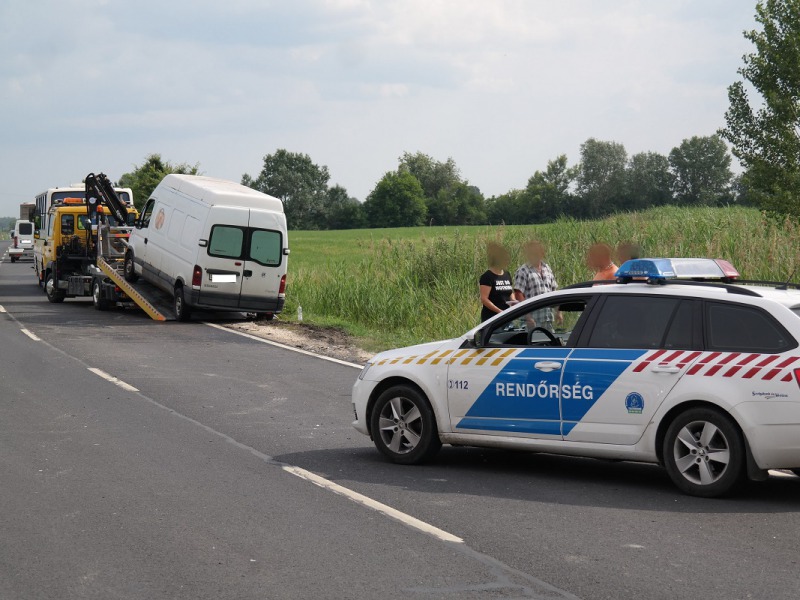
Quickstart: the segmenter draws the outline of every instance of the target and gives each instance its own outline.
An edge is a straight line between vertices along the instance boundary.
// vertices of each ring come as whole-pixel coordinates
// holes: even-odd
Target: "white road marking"
[[[87,367],[89,371],[102,378],[110,382],[127,391],[134,392],[139,392],[139,390],[133,386],[113,376],[102,370],[97,368]]]
[[[232,333],[263,343],[287,350],[317,358],[338,364],[358,369],[362,369],[364,365],[353,363],[294,347],[269,340],[250,334],[232,329],[214,323],[206,322],[202,323],[214,328]]]
[[[1,305],[0,306],[0,313],[6,313],[6,309]]]
[[[371,509],[413,528],[447,542],[464,543],[463,539],[400,511],[366,496],[342,486],[302,468],[287,465],[282,467],[285,471],[325,489],[347,498],[361,505]]]
[[[29,338],[34,341],[41,341],[41,338],[40,338],[26,328],[21,328],[20,331]]]

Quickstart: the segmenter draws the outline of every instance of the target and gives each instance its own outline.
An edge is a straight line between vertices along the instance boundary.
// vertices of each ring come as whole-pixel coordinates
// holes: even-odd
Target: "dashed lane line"
[[[40,338],[36,335],[27,329],[25,328],[21,328],[20,331],[29,338],[34,341],[41,341],[41,338]]]
[[[446,542],[463,543],[463,539],[373,499],[340,485],[300,467],[286,465],[282,467],[284,471],[310,482],[319,487],[345,497],[357,503],[413,528]]]
[[[277,347],[286,350],[302,354],[346,366],[358,369],[362,369],[364,365],[350,362],[338,359],[302,349],[283,344],[270,340],[265,339],[254,335],[228,328],[211,322],[203,322],[203,324],[213,328],[228,332],[259,342]]]
[[[140,392],[137,388],[119,379],[100,369],[96,368],[88,367],[87,369],[91,372],[100,377],[127,391],[134,392]]]
[[[6,313],[6,309],[1,305],[0,306],[0,313]]]

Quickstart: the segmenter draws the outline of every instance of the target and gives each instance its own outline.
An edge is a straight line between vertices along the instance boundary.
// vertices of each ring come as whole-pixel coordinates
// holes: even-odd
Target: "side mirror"
[[[208,245],[208,240],[202,239],[200,239],[198,245],[201,247],[207,247]]]
[[[34,234],[34,239],[38,240],[39,238],[40,240],[40,233],[39,231],[35,231]]]
[[[481,348],[483,345],[483,334],[484,334],[483,330],[479,330],[474,334],[473,339],[473,344],[475,348]]]

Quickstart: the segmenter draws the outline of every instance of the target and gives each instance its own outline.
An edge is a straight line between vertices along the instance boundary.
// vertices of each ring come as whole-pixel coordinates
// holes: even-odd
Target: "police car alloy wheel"
[[[734,490],[743,480],[745,461],[745,453],[741,435],[737,427],[728,417],[713,409],[697,408],[682,413],[672,422],[667,431],[663,447],[663,454],[666,470],[677,487],[689,494],[704,497],[713,497],[723,495]]]
[[[413,387],[400,385],[389,388],[380,395],[372,409],[371,420],[371,432],[376,448],[394,462],[400,464],[417,464],[430,459],[437,453],[441,446],[436,427],[435,418],[428,402],[420,392]]]

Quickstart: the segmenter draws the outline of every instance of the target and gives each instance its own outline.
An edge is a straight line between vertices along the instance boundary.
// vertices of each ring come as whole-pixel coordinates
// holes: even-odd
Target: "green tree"
[[[292,229],[319,229],[325,227],[325,207],[328,196],[328,183],[330,176],[327,167],[315,164],[307,154],[289,152],[284,149],[279,149],[273,154],[266,155],[263,160],[263,168],[256,179],[247,174],[242,175],[242,184],[283,200],[288,226]]]
[[[670,152],[669,161],[671,172],[673,176],[673,187],[677,201],[682,204],[693,205],[716,205],[728,198],[732,176],[730,168],[731,158],[725,142],[717,135],[703,137],[695,136],[685,140]]]
[[[399,161],[398,171],[411,173],[418,179],[427,200],[435,198],[444,190],[457,187],[458,184],[463,183],[460,172],[453,159],[449,157],[445,162],[438,161],[428,155],[421,152],[414,153],[404,152]]]
[[[577,191],[582,207],[582,213],[573,216],[594,218],[614,212],[625,205],[625,180],[627,161],[627,154],[623,145],[615,142],[598,140],[591,138],[581,145],[581,159],[577,175]]]
[[[415,176],[405,171],[395,171],[386,173],[366,199],[364,207],[370,227],[399,227],[418,226],[424,224],[427,210],[424,193],[421,184]]]
[[[141,209],[156,187],[166,175],[175,173],[197,175],[199,171],[199,163],[192,165],[182,163],[175,165],[168,161],[163,160],[160,154],[156,153],[147,156],[141,165],[134,165],[133,171],[123,174],[118,181],[119,186],[131,188],[135,206]]]
[[[745,38],[754,44],[756,52],[743,56],[744,66],[737,71],[759,96],[754,110],[743,81],[737,81],[728,88],[730,106],[725,115],[727,127],[719,133],[732,144],[733,152],[745,169],[743,184],[747,187],[749,196],[767,210],[800,216],[800,0],[768,0],[757,3],[755,20],[762,26],[762,31],[752,30],[744,33]]]
[[[627,199],[626,208],[633,210],[638,210],[671,203],[673,199],[672,192],[673,185],[669,159],[665,156],[656,152],[641,152],[632,156],[628,164],[626,175],[626,193]]]
[[[332,187],[328,191],[325,212],[326,213],[325,228],[330,229],[354,229],[366,227],[366,216],[362,205],[357,199],[350,197],[344,187],[337,185]]]
[[[486,211],[488,223],[492,225],[500,225],[523,224],[528,222],[527,220],[530,214],[528,203],[529,198],[526,194],[525,190],[512,190],[499,196],[493,196],[486,200]]]
[[[549,161],[545,171],[536,171],[529,180],[522,199],[523,223],[540,223],[553,221],[570,210],[573,199],[570,188],[576,177],[578,172],[577,168],[568,166],[566,155],[560,155],[554,160]]]

